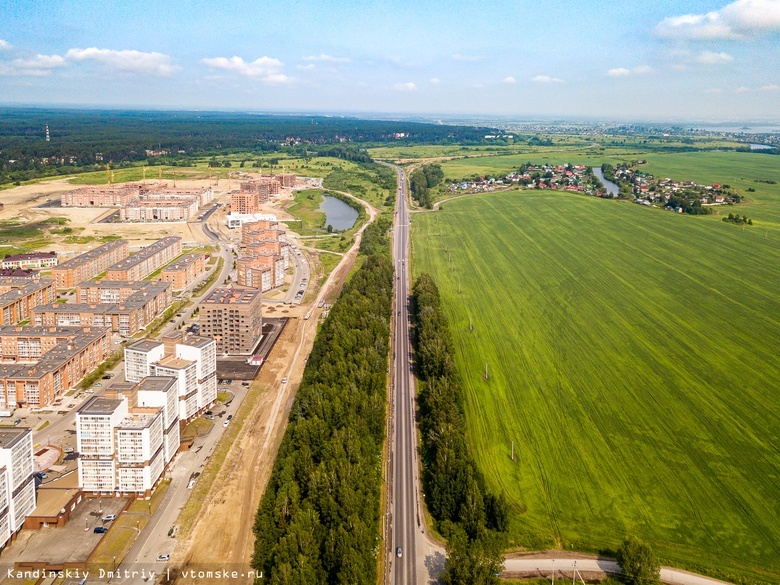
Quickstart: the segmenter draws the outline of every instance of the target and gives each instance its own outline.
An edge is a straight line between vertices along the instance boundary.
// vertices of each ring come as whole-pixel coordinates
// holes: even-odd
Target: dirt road
[[[191,529],[180,541],[170,563],[175,583],[212,583],[213,579],[183,574],[191,570],[227,568],[235,569],[240,575],[247,570],[254,548],[253,521],[261,497],[269,478],[273,463],[287,425],[289,412],[317,331],[317,324],[321,309],[316,307],[321,299],[331,303],[337,297],[348,273],[354,264],[365,227],[375,220],[379,211],[359,199],[369,213],[369,221],[358,231],[354,244],[328,278],[310,307],[289,308],[289,315],[299,317],[311,309],[310,320],[292,319],[271,353],[248,397],[264,388],[269,389],[256,399],[223,463]],[[245,575],[232,583],[253,583],[253,576]],[[288,378],[287,384],[280,384],[283,376]]]

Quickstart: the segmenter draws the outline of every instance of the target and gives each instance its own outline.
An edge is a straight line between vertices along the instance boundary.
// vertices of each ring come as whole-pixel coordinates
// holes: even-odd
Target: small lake
[[[318,209],[324,212],[326,216],[325,226],[331,225],[334,230],[347,230],[354,226],[358,216],[358,211],[339,199],[324,194],[322,203]]]
[[[751,150],[770,150],[774,147],[768,145],[760,144],[756,144],[750,143],[752,144],[749,144]]]
[[[603,184],[607,191],[611,196],[616,197],[619,195],[619,186],[613,182],[606,180],[600,167],[593,167],[592,169],[593,173]]]

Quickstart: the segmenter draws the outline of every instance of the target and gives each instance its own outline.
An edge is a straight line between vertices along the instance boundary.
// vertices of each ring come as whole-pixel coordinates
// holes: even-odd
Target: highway
[[[388,560],[390,564],[389,583],[396,585],[411,585],[428,583],[430,579],[429,571],[436,575],[441,569],[444,551],[427,538],[421,516],[418,474],[419,469],[415,418],[416,388],[412,372],[409,310],[410,278],[408,270],[409,236],[409,212],[406,201],[406,190],[404,170],[394,167],[398,175],[398,191],[394,229],[393,255],[396,272],[396,285],[394,303],[393,380],[391,396],[391,437],[388,511],[391,541],[388,547]],[[401,550],[401,557],[397,553],[399,546]]]

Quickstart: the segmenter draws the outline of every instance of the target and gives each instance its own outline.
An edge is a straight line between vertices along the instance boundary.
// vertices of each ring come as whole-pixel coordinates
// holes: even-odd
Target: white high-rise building
[[[151,376],[145,378],[136,386],[137,394],[137,403],[139,407],[158,407],[162,409],[163,423],[163,437],[166,463],[171,461],[177,452],[180,444],[180,434],[178,410],[178,396],[176,380],[169,377],[159,377]]]
[[[0,430],[0,549],[4,546],[14,533],[22,528],[25,519],[36,507],[35,483],[33,473],[33,452],[32,431],[27,428],[10,427]]]
[[[211,338],[191,335],[186,337],[179,332],[159,340],[141,340],[125,348],[125,380],[132,382],[139,382],[148,376],[171,377],[176,379],[179,404],[178,415],[181,421],[186,422],[216,402],[217,390],[216,361],[216,341]]]

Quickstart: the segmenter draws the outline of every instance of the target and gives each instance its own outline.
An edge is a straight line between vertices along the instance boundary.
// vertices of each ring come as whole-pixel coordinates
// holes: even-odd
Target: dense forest
[[[417,169],[410,175],[410,191],[413,199],[421,206],[429,209],[432,208],[432,199],[429,190],[439,184],[444,177],[441,167],[437,164],[427,164]]]
[[[96,169],[108,162],[116,164],[146,161],[151,164],[189,165],[192,157],[235,152],[281,152],[297,156],[334,156],[358,162],[370,162],[368,153],[347,145],[391,142],[400,144],[427,143],[478,144],[489,129],[472,127],[428,124],[418,122],[369,120],[336,116],[277,115],[221,112],[192,112],[0,108],[0,183]],[[47,124],[51,141],[45,141]]]
[[[360,253],[381,252],[369,256],[347,284],[318,333],[290,414],[289,423],[255,521],[254,530],[257,537],[252,566],[263,571],[265,582],[307,585],[322,583],[376,584],[380,493],[382,469],[382,443],[385,437],[386,388],[393,281],[386,222],[372,224],[366,230]]]
[[[501,554],[502,534],[508,527],[508,506],[504,497],[488,491],[471,455],[467,444],[461,381],[454,362],[454,349],[436,284],[428,274],[421,274],[413,286],[411,304],[414,334],[416,372],[423,384],[418,398],[420,431],[422,438],[423,481],[426,504],[439,529],[448,539],[447,571],[443,578],[447,585],[490,584],[499,582],[496,575],[502,565]]]

